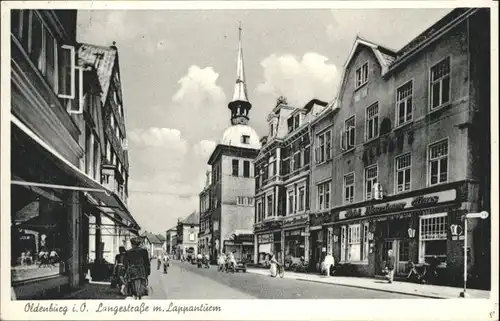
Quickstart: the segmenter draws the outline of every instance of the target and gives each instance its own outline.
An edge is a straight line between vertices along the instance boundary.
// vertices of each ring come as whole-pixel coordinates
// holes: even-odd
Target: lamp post
[[[463,288],[463,292],[460,293],[459,297],[464,298],[468,296],[466,292],[467,278],[467,236],[468,232],[467,227],[469,217],[470,218],[476,218],[485,219],[489,216],[488,212],[484,211],[477,213],[469,213],[464,216],[464,272],[463,279],[464,277]]]

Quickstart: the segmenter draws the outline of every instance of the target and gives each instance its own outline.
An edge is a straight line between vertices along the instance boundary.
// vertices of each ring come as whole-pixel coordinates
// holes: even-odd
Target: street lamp
[[[469,218],[475,218],[486,219],[489,215],[487,211],[481,211],[483,212],[475,213],[469,213],[464,216],[464,273],[463,277],[464,279],[463,288],[463,292],[460,293],[459,297],[463,298],[467,298],[468,296],[466,292],[467,278],[467,233],[468,235],[467,227],[467,223]]]

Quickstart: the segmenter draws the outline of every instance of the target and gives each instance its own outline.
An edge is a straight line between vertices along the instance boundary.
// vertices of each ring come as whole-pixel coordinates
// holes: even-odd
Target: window
[[[412,80],[400,86],[397,90],[396,105],[396,123],[398,127],[412,120],[412,114],[413,106],[412,102],[413,90],[413,85]]]
[[[45,74],[44,47],[45,36],[44,27],[41,19],[37,13],[33,12],[32,16],[31,33],[31,45],[29,51],[31,55],[32,60],[37,68],[41,71],[44,76]]]
[[[429,146],[429,177],[430,185],[434,185],[448,182],[447,181],[448,175],[448,140],[446,139],[436,143]]]
[[[189,235],[189,241],[194,242],[195,240],[195,233],[191,232]]]
[[[291,132],[298,128],[300,125],[300,114],[295,114],[297,115],[292,116],[287,119],[288,131],[289,132]]]
[[[401,156],[396,157],[396,193],[398,193],[410,190],[411,178],[411,152]]]
[[[249,144],[250,142],[250,136],[248,135],[242,135],[241,138],[241,143],[245,144]]]
[[[232,175],[234,176],[238,176],[239,174],[239,160],[237,159],[233,159],[232,162]]]
[[[110,144],[108,140],[105,141],[106,149],[106,160],[109,162],[111,162],[111,148]]]
[[[46,41],[45,45],[46,49],[45,51],[46,57],[45,59],[46,63],[46,78],[49,84],[56,93],[58,89],[57,87],[58,83],[57,78],[58,80],[57,73],[57,43],[54,37],[48,32],[46,32]]]
[[[331,182],[326,182],[317,185],[318,193],[318,209],[321,210],[328,209],[330,206],[330,194]]]
[[[370,166],[365,169],[365,199],[370,201],[373,197],[372,192],[374,184],[377,182],[378,174],[378,166],[376,165],[372,165],[374,166]]]
[[[262,220],[263,218],[263,214],[262,201],[259,200],[257,203],[257,222],[263,221]]]
[[[354,180],[355,176],[353,172],[344,176],[344,203],[350,203],[354,202]]]
[[[355,144],[355,116],[351,117],[345,121],[344,130],[341,136],[341,149],[344,151],[354,148]]]
[[[332,158],[331,143],[331,131],[328,131],[319,135],[318,135],[317,139],[318,145],[315,150],[315,155],[316,163],[321,163],[331,159]]]
[[[274,136],[274,124],[270,124],[270,135],[271,137]]]
[[[250,162],[246,160],[244,161],[243,162],[243,177],[247,177],[246,178],[250,177]]]
[[[450,57],[447,57],[440,62],[435,65],[431,69],[431,87],[430,91],[431,95],[431,110],[439,108],[445,104],[450,102]]]
[[[364,223],[363,226],[363,243],[362,260],[364,261],[368,261],[369,247],[368,235],[369,231],[369,223]]]
[[[420,218],[420,239],[419,262],[421,263],[425,262],[429,258],[435,256],[442,262],[446,261],[447,239],[447,213],[441,213],[437,214],[433,214],[422,216]]]
[[[267,198],[266,216],[267,217],[273,216],[273,195],[268,195]]]
[[[301,212],[305,210],[305,186],[301,186],[303,187],[299,187],[298,192],[299,190],[298,205],[298,211]]]
[[[300,149],[298,149],[294,152],[293,157],[293,171],[298,170],[301,166],[301,154]]]
[[[295,211],[295,206],[294,202],[295,198],[294,190],[292,189],[293,190],[289,190],[287,194],[288,194],[288,198],[287,205],[288,210],[287,213],[289,214],[293,214]]]
[[[269,178],[275,176],[276,174],[275,162],[274,157],[272,157],[269,159],[268,170],[268,176]]]
[[[368,82],[368,62],[367,62],[360,67],[361,68],[356,69],[356,89],[360,87]]]
[[[347,253],[346,257],[348,261],[360,261],[361,257],[361,224],[356,224],[352,225],[347,225],[347,245],[346,247]]]
[[[379,119],[378,114],[379,110],[378,103],[375,103],[366,109],[366,126],[365,130],[366,134],[366,140],[370,140],[375,138],[378,137],[378,133]]]

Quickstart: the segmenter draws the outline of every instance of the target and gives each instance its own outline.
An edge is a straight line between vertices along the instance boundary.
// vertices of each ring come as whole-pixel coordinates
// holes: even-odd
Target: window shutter
[[[59,79],[58,88],[58,97],[65,99],[75,99],[76,92],[75,91],[75,47],[68,45],[62,45],[59,52],[58,57],[58,75]]]

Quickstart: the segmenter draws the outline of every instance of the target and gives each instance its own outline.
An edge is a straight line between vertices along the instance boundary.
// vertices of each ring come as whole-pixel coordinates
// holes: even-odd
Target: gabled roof
[[[82,43],[78,49],[78,66],[93,66],[97,71],[98,76],[102,89],[102,93],[101,100],[104,106],[109,90],[113,69],[117,60],[117,51],[116,47],[106,47]]]
[[[352,47],[349,55],[344,66],[344,71],[348,67],[357,51],[359,46],[365,46],[371,49],[378,61],[382,68],[382,74],[386,73],[390,65],[396,58],[396,52],[393,50],[382,46],[361,38],[358,35]]]
[[[157,235],[150,232],[145,231],[141,236],[146,238],[152,244],[162,244],[165,240],[165,238],[161,235]]]
[[[181,222],[182,224],[189,225],[198,225],[199,223],[199,213],[195,212],[194,212],[191,214],[183,220]]]

